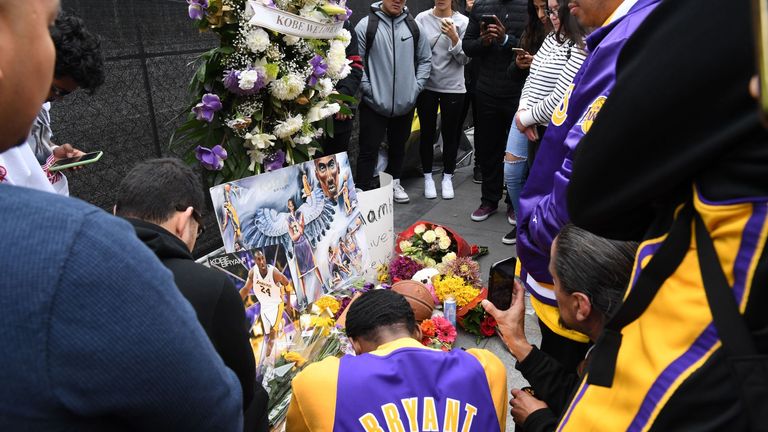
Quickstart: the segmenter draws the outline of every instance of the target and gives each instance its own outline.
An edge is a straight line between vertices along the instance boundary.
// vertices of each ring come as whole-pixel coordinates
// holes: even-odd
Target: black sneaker
[[[482,184],[482,174],[480,168],[477,166],[475,166],[473,172],[473,183],[480,184]]]
[[[512,227],[514,228],[502,238],[502,243],[508,245],[515,245],[516,243],[516,227]]]

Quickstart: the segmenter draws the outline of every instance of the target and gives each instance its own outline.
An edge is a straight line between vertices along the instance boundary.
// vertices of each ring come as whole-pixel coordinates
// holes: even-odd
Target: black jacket
[[[562,414],[568,406],[581,380],[580,376],[574,371],[568,371],[555,359],[534,346],[532,350],[522,362],[518,362],[515,367],[530,384],[534,392],[535,397],[547,403],[549,408],[537,410],[529,415],[522,427],[525,432],[545,432],[554,431]]]
[[[244,410],[247,414],[245,420],[245,426],[259,424],[262,431],[267,431],[267,393],[255,380],[255,361],[249,340],[248,327],[242,300],[234,285],[224,274],[196,263],[186,245],[177,237],[158,225],[135,219],[126,219],[133,225],[140,240],[155,253],[162,262],[173,274],[178,289],[195,310],[198,320],[224,362],[237,376],[242,386]]]
[[[472,59],[471,63],[477,78],[476,90],[495,97],[512,99],[519,98],[525,79],[511,79],[507,72],[510,65],[514,63],[515,55],[511,48],[519,46],[521,36],[527,20],[527,0],[476,0],[470,15],[469,25],[462,42],[464,52]],[[496,15],[505,27],[508,38],[507,44],[502,46],[495,42],[488,46],[483,46],[480,37],[480,20],[483,15]]]

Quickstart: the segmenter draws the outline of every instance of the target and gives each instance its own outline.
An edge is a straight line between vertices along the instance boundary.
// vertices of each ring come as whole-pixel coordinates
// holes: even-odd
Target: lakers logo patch
[[[557,126],[561,126],[567,118],[567,112],[569,104],[570,98],[575,87],[574,84],[571,84],[565,94],[563,99],[556,109],[553,113],[551,121],[553,125]]]
[[[605,96],[600,96],[592,103],[587,111],[578,123],[581,127],[583,133],[586,135],[591,128],[596,118],[602,107],[607,99]]]

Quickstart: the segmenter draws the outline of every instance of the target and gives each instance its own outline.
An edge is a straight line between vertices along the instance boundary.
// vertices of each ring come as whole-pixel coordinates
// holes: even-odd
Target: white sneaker
[[[436,186],[431,174],[425,174],[424,193],[425,198],[430,199],[434,199],[437,197]]]
[[[442,197],[443,199],[448,200],[453,199],[455,195],[454,196],[454,191],[452,183],[452,175],[444,174],[441,185]]]
[[[400,183],[400,179],[393,179],[393,198],[395,202],[400,203],[407,203],[410,201],[409,197]]]

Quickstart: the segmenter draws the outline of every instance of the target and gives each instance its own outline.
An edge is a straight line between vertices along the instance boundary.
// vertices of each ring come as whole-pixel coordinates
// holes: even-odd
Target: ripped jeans
[[[519,215],[519,197],[528,175],[528,148],[529,144],[527,136],[519,131],[513,123],[508,135],[505,153],[504,164],[504,176],[508,195],[516,216]]]

